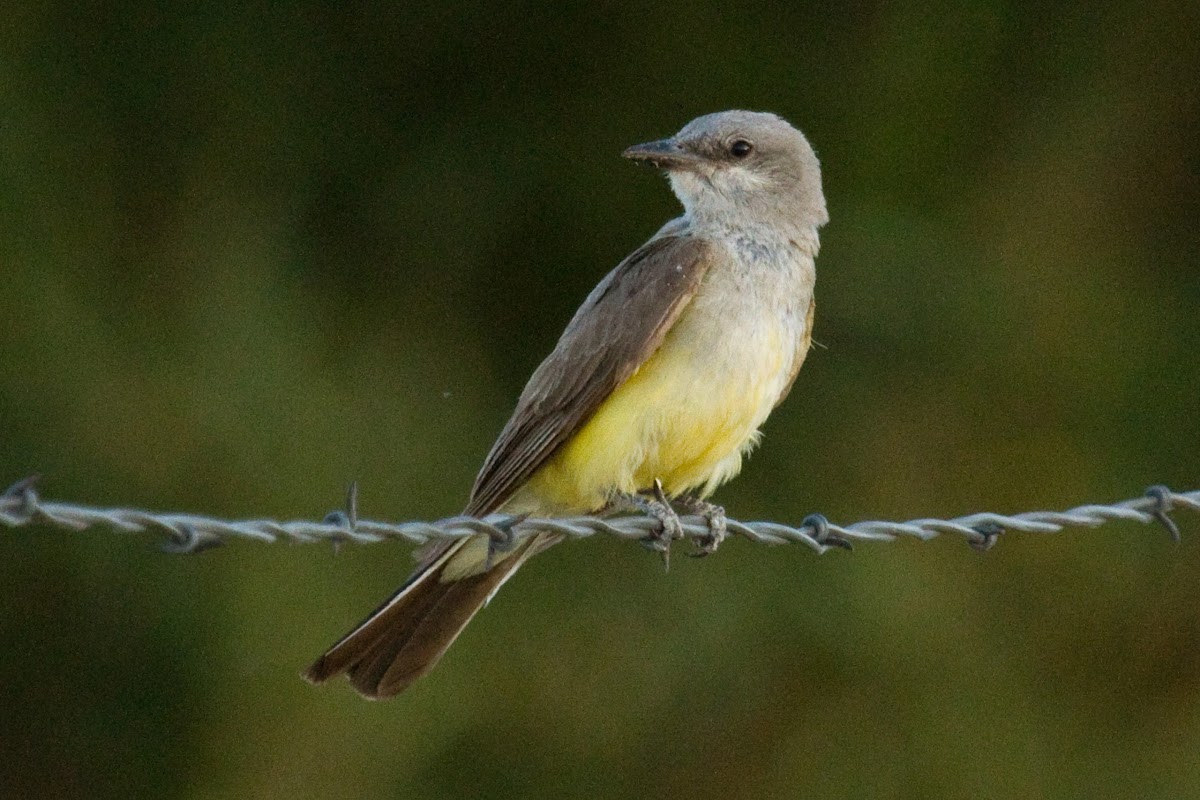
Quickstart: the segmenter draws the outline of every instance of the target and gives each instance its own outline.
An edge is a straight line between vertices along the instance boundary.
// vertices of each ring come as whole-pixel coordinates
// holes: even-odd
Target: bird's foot
[[[708,535],[695,539],[696,549],[688,554],[693,557],[705,557],[715,552],[728,534],[726,515],[723,507],[693,496],[685,496],[679,500],[680,504],[689,511],[706,519],[709,531]]]
[[[624,499],[643,513],[657,520],[658,524],[654,532],[639,541],[642,545],[660,554],[665,569],[669,569],[671,541],[683,538],[683,527],[678,515],[672,507],[662,488],[661,480],[656,479],[652,491],[653,499],[638,494],[627,495]]]

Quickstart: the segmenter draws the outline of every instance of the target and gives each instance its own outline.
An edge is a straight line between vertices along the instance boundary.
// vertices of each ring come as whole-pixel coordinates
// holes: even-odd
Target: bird
[[[658,520],[647,544],[665,554],[682,531],[675,505],[705,517],[710,528],[700,554],[714,551],[725,534],[724,510],[707,500],[717,487],[738,473],[744,457],[760,439],[759,428],[790,391],[812,343],[818,231],[828,220],[818,158],[803,133],[773,113],[732,110],[698,116],[671,137],[629,147],[622,156],[664,172],[684,210],[605,276],[579,307],[552,351],[531,376],[478,474],[463,514],[558,516],[638,509]],[[418,554],[418,566],[401,588],[315,661],[303,675],[314,684],[346,673],[354,689],[371,700],[395,696],[431,670],[474,616],[528,559],[559,541],[560,535],[541,532],[522,537],[506,550],[485,535],[429,542]]]

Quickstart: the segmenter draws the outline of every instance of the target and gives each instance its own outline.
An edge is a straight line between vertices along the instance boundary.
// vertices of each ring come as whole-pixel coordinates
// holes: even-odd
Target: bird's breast
[[[519,504],[543,514],[595,510],[615,493],[634,493],[661,479],[668,493],[707,493],[739,471],[742,454],[754,444],[758,430],[790,382],[807,349],[807,320],[815,277],[811,257],[790,249],[762,248],[751,254],[728,239],[723,258],[709,268],[701,287],[654,354],[601,404],[597,412],[531,480]]]

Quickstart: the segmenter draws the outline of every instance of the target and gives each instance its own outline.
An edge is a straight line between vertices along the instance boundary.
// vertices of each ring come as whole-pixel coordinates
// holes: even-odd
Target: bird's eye
[[[737,158],[743,158],[750,154],[753,148],[751,143],[743,139],[740,139],[733,142],[730,146],[730,153]]]

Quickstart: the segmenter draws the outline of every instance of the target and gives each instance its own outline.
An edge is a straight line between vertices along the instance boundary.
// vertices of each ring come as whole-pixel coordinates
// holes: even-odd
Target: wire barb
[[[1173,508],[1171,490],[1164,485],[1159,484],[1150,487],[1146,490],[1145,495],[1156,500],[1156,505],[1150,512],[1156,521],[1160,523],[1169,533],[1173,541],[1177,544],[1181,543],[1182,537],[1177,525],[1169,515]]]
[[[152,513],[134,509],[104,509],[72,504],[42,501],[35,488],[39,475],[16,482],[0,495],[0,524],[9,527],[40,525],[74,531],[104,527],[125,533],[158,532],[169,536],[163,550],[174,553],[199,553],[235,537],[270,542],[286,539],[302,543],[320,542],[368,544],[397,538],[418,544],[433,539],[451,539],[487,534],[493,554],[515,546],[522,538],[537,532],[551,532],[578,539],[600,534],[640,541],[659,532],[661,522],[650,516],[540,518],[495,514],[483,519],[459,516],[435,522],[386,523],[358,518],[356,483],[349,486],[345,510],[333,512],[321,521],[221,520],[197,515]],[[1060,512],[1038,511],[1007,515],[984,512],[947,520],[919,519],[906,522],[864,521],[840,527],[818,513],[807,516],[798,528],[768,521],[746,522],[727,519],[727,531],[754,542],[768,544],[799,543],[821,554],[832,548],[851,549],[854,542],[888,542],[907,537],[925,542],[942,534],[959,534],[976,550],[987,551],[1007,532],[1054,533],[1069,527],[1096,527],[1113,520],[1161,524],[1177,543],[1182,536],[1170,514],[1181,509],[1200,513],[1200,489],[1179,493],[1155,484],[1140,497],[1106,505],[1090,504]],[[702,514],[679,517],[683,536],[702,543],[711,533],[709,521]]]

